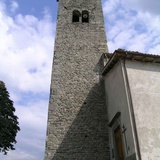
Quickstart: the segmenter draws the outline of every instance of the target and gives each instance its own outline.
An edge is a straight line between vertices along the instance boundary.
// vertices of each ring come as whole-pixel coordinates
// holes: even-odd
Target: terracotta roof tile
[[[108,61],[104,67],[102,71],[102,75],[104,75],[109,72],[110,69],[113,68],[114,65],[120,60],[127,60],[138,61],[145,62],[156,63],[160,63],[160,55],[147,54],[141,53],[137,51],[128,51],[121,49],[117,49],[119,50],[115,50],[113,54],[109,53],[105,53],[105,54],[108,58]]]

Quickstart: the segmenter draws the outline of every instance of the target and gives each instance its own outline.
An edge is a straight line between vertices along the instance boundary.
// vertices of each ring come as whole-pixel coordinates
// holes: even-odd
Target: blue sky
[[[18,5],[19,6],[16,11],[16,14],[21,13],[19,14],[25,15],[29,15],[27,14],[33,15],[40,19],[41,18],[42,18],[44,14],[44,10],[47,9],[48,9],[48,10],[52,16],[54,21],[56,18],[57,11],[58,7],[58,2],[57,4],[56,0],[33,0],[35,1],[30,0],[24,1],[20,0],[12,1],[8,0],[4,0],[5,3],[7,7],[7,11],[11,12],[10,11],[11,5],[12,7],[14,2],[16,2]]]
[[[54,41],[55,33],[57,8],[58,4],[55,0],[11,0],[1,0],[0,3],[0,80],[5,82],[16,109],[16,113],[19,119],[21,130],[18,134],[17,139],[16,150],[11,152],[6,156],[0,155],[0,159],[5,160],[42,160],[44,156],[44,149],[45,145],[48,104],[48,100],[50,88],[51,70],[53,55]],[[105,25],[108,43],[109,52],[114,52],[115,49],[122,48],[128,50],[139,51],[145,53],[156,54],[160,54],[160,0],[153,0],[155,1],[148,0],[103,0],[103,6]]]

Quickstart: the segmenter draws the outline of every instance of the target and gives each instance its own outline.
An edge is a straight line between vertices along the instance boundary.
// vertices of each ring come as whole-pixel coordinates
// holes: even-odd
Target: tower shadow
[[[64,138],[62,142],[53,157],[52,160],[109,160],[109,144],[108,129],[107,110],[105,96],[105,88],[103,82],[100,82],[100,83],[93,86],[89,93],[80,110],[69,129]]]

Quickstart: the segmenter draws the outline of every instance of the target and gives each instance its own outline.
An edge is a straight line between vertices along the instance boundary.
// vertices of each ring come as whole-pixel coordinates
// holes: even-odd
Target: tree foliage
[[[18,117],[14,114],[15,110],[14,106],[13,105],[13,101],[11,100],[10,99],[9,93],[6,88],[4,83],[1,80],[0,83],[0,152],[4,153],[5,155],[10,150],[15,150],[14,145],[17,142],[15,138],[16,138],[17,132],[20,130],[18,121]]]

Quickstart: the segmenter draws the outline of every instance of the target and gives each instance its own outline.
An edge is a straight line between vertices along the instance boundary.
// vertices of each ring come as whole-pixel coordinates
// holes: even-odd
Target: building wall
[[[103,66],[100,59],[102,53],[106,52],[107,48],[101,3],[101,0],[96,0],[92,1],[88,0],[59,0],[59,8],[57,22],[57,29],[55,45],[53,67],[52,71],[50,100],[49,104],[48,121],[45,160],[83,160],[81,159],[90,160],[108,160],[109,158],[107,111],[105,100],[105,96],[104,85],[101,79],[100,72]],[[79,10],[80,14],[84,10],[89,11],[89,23],[84,23],[80,22],[72,23],[72,14],[73,10]]]
[[[120,111],[121,115],[115,123],[110,129],[110,137],[111,149],[114,148],[114,154],[115,152],[116,154],[115,147],[116,149],[114,142],[114,131],[116,126],[119,125],[121,126],[121,131],[123,131],[123,124],[127,130],[126,131],[124,136],[124,132],[122,135],[123,145],[123,149],[125,158],[129,160],[133,159],[134,160],[136,159],[135,154],[135,148],[133,138],[131,123],[130,118],[129,103],[128,103],[125,78],[124,74],[123,65],[121,62],[118,62],[109,72],[105,77],[105,85],[106,95],[106,99],[108,110],[108,115],[109,121],[110,123],[118,111],[119,113]],[[117,159],[115,154],[113,158],[113,151],[111,151],[111,159]],[[126,139],[125,140],[125,135],[126,135]]]
[[[159,160],[160,158],[160,65],[152,63],[132,62],[126,61],[126,65],[131,93],[132,98],[135,117],[137,129],[140,148],[141,156],[142,156],[142,160]]]

